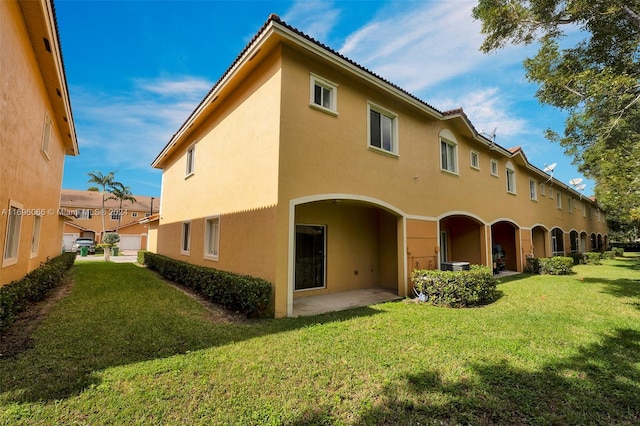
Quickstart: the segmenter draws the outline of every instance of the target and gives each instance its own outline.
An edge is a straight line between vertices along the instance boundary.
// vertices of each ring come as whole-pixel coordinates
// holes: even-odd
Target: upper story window
[[[562,197],[560,192],[558,190],[556,197],[556,203],[557,209],[562,209]]]
[[[479,170],[480,169],[479,158],[479,153],[475,151],[471,150],[473,151],[470,151],[470,166],[475,169]]]
[[[553,199],[553,189],[551,188],[549,188],[549,198],[552,199]]]
[[[42,151],[48,159],[49,156],[49,152],[51,136],[51,132],[53,125],[52,121],[48,113],[45,113],[43,133],[42,141],[41,146]]]
[[[110,220],[114,221],[118,221],[121,219],[123,212],[116,209],[115,209],[110,212]]]
[[[587,216],[587,209],[585,204],[583,202],[581,205],[583,216],[583,218],[586,218]]]
[[[498,161],[493,159],[490,160],[491,175],[496,176],[496,178],[499,174],[498,167]]]
[[[511,162],[506,163],[506,174],[507,192],[512,194],[516,194],[516,181],[515,170]]]
[[[188,177],[194,174],[195,168],[195,143],[194,143],[187,149],[186,154],[186,160],[185,177]]]
[[[131,215],[132,218],[134,218],[138,217],[138,212],[132,212]]]
[[[337,114],[337,91],[338,85],[325,79],[311,73],[310,78],[310,106],[330,113]]]
[[[535,180],[531,179],[529,181],[530,196],[531,200],[537,200],[537,183]]]
[[[567,204],[569,213],[572,213],[573,211],[573,200],[570,195],[567,199]]]
[[[541,183],[540,186],[540,193],[541,195],[545,195],[545,191],[546,187],[544,183]]]
[[[452,132],[447,129],[443,129],[439,134],[440,140],[440,152],[441,164],[440,166],[441,170],[457,174],[458,172],[458,158],[457,141]]]
[[[79,219],[91,219],[92,217],[92,210],[90,209],[77,209],[76,212],[76,218]]]
[[[394,154],[398,154],[397,120],[397,115],[373,104],[368,103],[369,139],[369,147],[382,150]]]

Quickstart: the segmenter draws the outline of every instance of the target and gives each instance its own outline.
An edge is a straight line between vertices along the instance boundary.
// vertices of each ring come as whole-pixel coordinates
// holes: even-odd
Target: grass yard
[[[501,298],[490,306],[471,309],[439,308],[402,301],[305,318],[245,321],[209,311],[202,304],[136,265],[93,262],[75,264],[73,286],[31,334],[31,339],[21,350],[0,356],[0,424],[284,424],[295,425],[320,424],[630,424],[640,424],[640,258],[610,261],[598,266],[577,266],[572,276],[518,276],[506,278],[500,283]]]

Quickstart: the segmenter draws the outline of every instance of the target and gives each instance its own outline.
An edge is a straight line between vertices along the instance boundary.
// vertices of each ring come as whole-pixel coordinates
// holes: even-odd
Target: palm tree
[[[113,185],[114,179],[115,171],[112,171],[105,175],[100,171],[96,171],[92,172],[88,172],[89,178],[88,183],[93,183],[98,186],[91,186],[87,189],[90,191],[101,192],[102,196],[101,216],[102,224],[102,231],[100,240],[102,241],[105,231],[105,196],[108,191],[107,188],[109,188]]]
[[[116,233],[118,233],[121,221],[122,209],[122,205],[123,201],[136,202],[136,198],[133,195],[129,186],[126,186],[120,182],[113,181],[110,185],[110,189],[107,190],[112,194],[108,199],[119,200],[118,223],[116,229]]]

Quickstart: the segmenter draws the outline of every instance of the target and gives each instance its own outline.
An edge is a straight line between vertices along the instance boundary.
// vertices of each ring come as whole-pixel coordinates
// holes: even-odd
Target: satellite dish
[[[547,166],[545,163],[545,169],[544,167],[543,171],[548,173],[549,172],[553,172],[553,171],[557,165],[557,163],[553,163]]]
[[[572,179],[568,182],[573,186],[577,187],[583,182],[583,178],[573,178],[575,179]]]

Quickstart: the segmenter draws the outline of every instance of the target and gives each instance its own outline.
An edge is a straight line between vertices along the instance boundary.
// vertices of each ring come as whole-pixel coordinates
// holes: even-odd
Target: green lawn
[[[498,287],[502,297],[490,306],[471,309],[445,309],[401,301],[306,318],[228,322],[216,318],[199,303],[136,265],[89,262],[74,265],[75,286],[33,333],[31,347],[9,357],[0,357],[0,424],[356,424],[640,424],[640,258],[604,262],[598,266],[577,266],[572,276],[518,276],[504,279]]]

